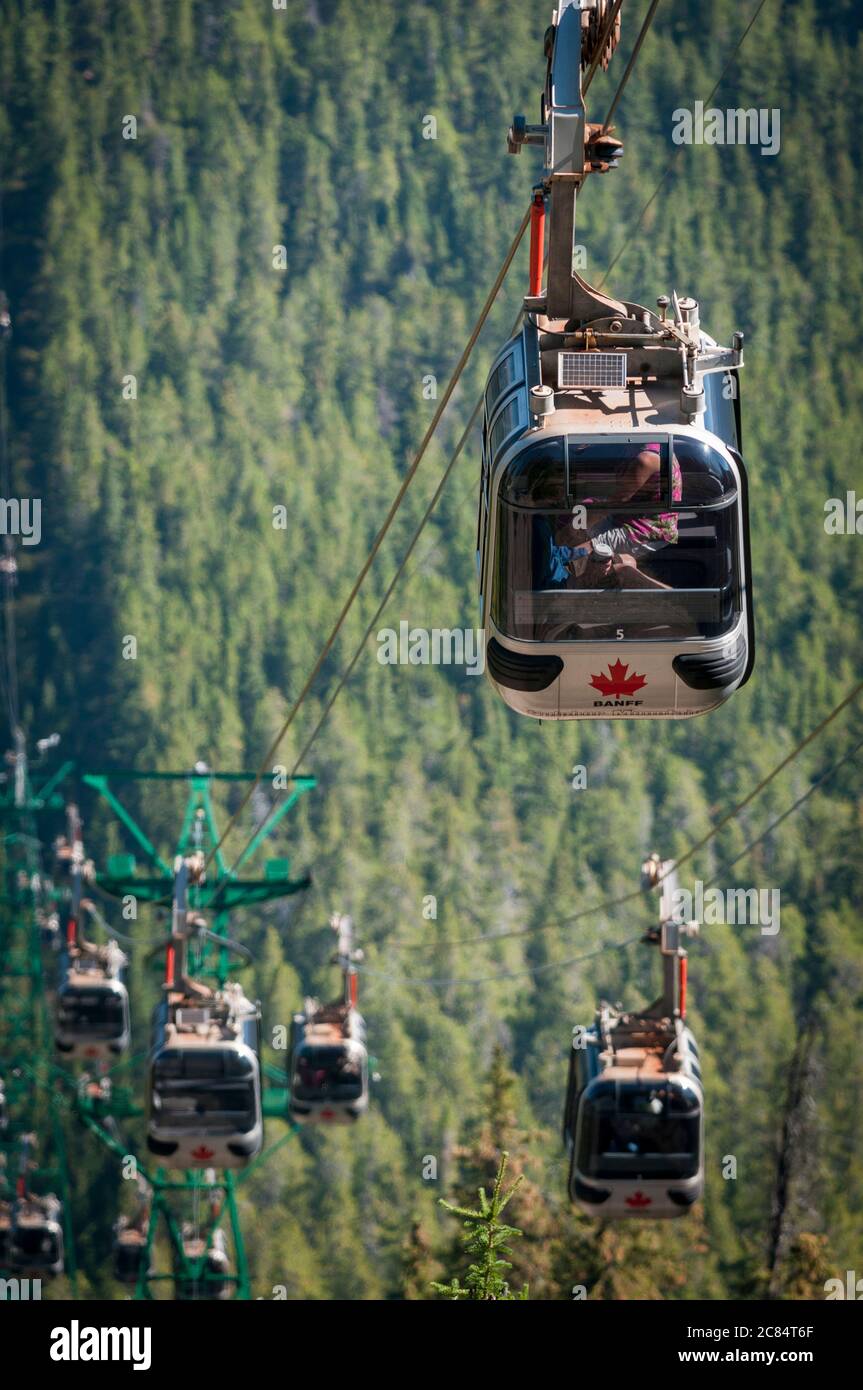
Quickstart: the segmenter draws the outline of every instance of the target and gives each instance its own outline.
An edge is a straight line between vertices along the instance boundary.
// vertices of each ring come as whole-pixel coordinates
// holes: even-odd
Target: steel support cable
[[[644,41],[650,28],[659,4],[660,0],[651,0],[651,4],[638,35],[630,58],[617,89],[602,128],[603,134],[607,132],[617,106],[633,70]]]
[[[435,431],[459,381],[529,224],[530,212],[528,208],[514,237],[458,362],[424,435],[414,459],[403,480],[337,619],[284,723],[270,745],[253,782],[249,786],[236,810],[229,819],[217,843],[212,849],[206,861],[206,867],[211,863],[267,772],[278,749],[310,691],[328,656],[356,599],[360,588],[387,534],[408,489],[424,457]]]
[[[481,394],[463,431],[416,530],[384,594],[364,632],[349,663],[342,673],[311,734],[296,758],[288,780],[295,776],[317,738],[336,701],[353,673],[368,640],[379,621],[393,593],[434,510],[476,424],[483,402]],[[514,334],[523,315],[520,310],[510,335]]]
[[[673,169],[676,157],[675,153],[659,180],[649,198],[642,208],[636,221],[620,248],[613,258],[597,285],[597,289],[602,289],[620,259],[643,224],[644,219],[656,200],[666,180]],[[758,18],[767,0],[759,0],[757,7],[737,42],[718,79],[705,101],[705,108],[709,105],[727,75],[743,44]]]
[[[501,972],[493,975],[470,979],[442,977],[414,978],[395,976],[362,966],[357,966],[361,974],[395,983],[442,988],[450,986],[475,985],[538,975],[554,969],[565,969],[596,957],[606,951],[624,950],[644,939],[639,935],[621,942],[604,945],[584,955],[561,962],[547,962],[540,966],[516,971]],[[713,885],[731,868],[760,844],[783,822],[796,812],[816,790],[822,786],[863,747],[863,740],[859,740],[852,749],[823,772],[796,800],[733,858],[725,863],[704,885],[705,889]],[[601,904],[589,910],[591,916],[603,909],[649,895],[654,889],[639,889],[611,903]],[[503,940],[519,933],[477,939],[485,941]],[[440,942],[441,946],[459,944]],[[564,922],[557,922],[554,926],[562,926]]]
[[[427,430],[413,464],[374,543],[372,551],[350,595],[324,650],[282,728],[269,750],[256,777],[207,860],[208,866],[235,824],[267,770],[273,757],[318,674],[351,606],[442,415],[485,322],[529,223],[531,212],[527,210],[446,393]],[[387,592],[350,663],[340,679],[336,690],[294,766],[292,777],[316,739],[330,711],[353,670],[378,618],[402,574],[405,566],[440,497],[465,444],[482,406],[483,398],[480,394],[467,426],[460,439]],[[598,65],[595,59],[583,84],[582,91],[586,95]],[[619,0],[610,17],[609,31],[623,1]],[[516,330],[524,314],[520,308],[510,335]],[[230,875],[249,844],[250,839],[229,870]],[[625,75],[626,81],[635,63],[632,59]]]
[[[535,926],[520,928],[514,931],[448,941],[422,942],[398,940],[387,943],[387,949],[447,949],[520,938],[572,925],[589,917],[628,905],[649,896],[654,888],[637,888],[617,897],[593,904],[568,917]],[[734,819],[815,739],[828,727],[839,714],[863,692],[863,680],[845,696],[841,702],[764,777],[758,782],[751,792],[715,823],[707,834],[690,846],[685,853],[674,861],[675,870],[688,862],[716,836],[728,823]],[[654,887],[663,881],[661,876]]]
[[[361,965],[355,967],[362,975],[387,981],[392,983],[439,988],[454,986],[470,986],[536,976],[552,971],[559,971],[582,963],[611,951],[622,951],[643,940],[640,934],[620,942],[602,945],[586,953],[564,961],[546,962],[539,966],[504,972],[477,978],[451,978],[447,977],[411,978],[396,976]]]
[[[598,40],[594,56],[582,85],[582,95],[586,94],[596,72],[622,7],[623,0],[615,0],[614,4],[608,14],[605,24]]]
[[[814,792],[824,785],[839,769],[852,760],[863,746],[862,738],[852,748],[817,777],[809,786],[789,807],[770,822],[764,831],[751,841],[736,855],[730,860],[726,861],[705,884],[705,888],[715,885],[727,872],[762,843],[775,829],[798,810]]]
[[[378,622],[409,560],[426,524],[435,508],[454,467],[460,456],[477,420],[482,401],[480,397],[460,438],[420,523],[386,591],[356,648],[350,662],[343,672],[316,725],[296,759],[289,778],[293,778],[310,750],[342,689],[352,674],[370,636]]]

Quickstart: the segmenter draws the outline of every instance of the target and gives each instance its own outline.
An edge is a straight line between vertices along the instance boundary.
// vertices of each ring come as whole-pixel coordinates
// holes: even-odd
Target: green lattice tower
[[[160,1167],[153,1169],[113,1134],[106,1123],[141,1119],[146,1111],[133,1086],[115,1086],[113,1078],[135,1059],[130,1058],[111,1068],[112,1088],[103,1094],[98,1086],[78,1088],[76,1110],[85,1127],[124,1164],[134,1158],[135,1172],[144,1178],[151,1192],[146,1225],[146,1242],[135,1297],[150,1300],[160,1282],[198,1284],[231,1282],[235,1298],[251,1297],[244,1243],[237,1205],[237,1190],[255,1169],[292,1138],[296,1125],[267,1148],[244,1170],[220,1172],[211,1184],[202,1172],[170,1173]],[[199,849],[212,856],[205,881],[189,886],[189,907],[211,913],[211,932],[226,939],[233,909],[285,898],[310,887],[310,877],[291,879],[289,863],[282,858],[267,862],[263,878],[241,877],[242,869],[304,793],[316,785],[313,777],[295,777],[281,802],[264,821],[238,860],[229,868],[219,847],[219,836],[211,794],[213,782],[246,783],[256,780],[253,773],[123,772],[83,774],[82,781],[100,795],[121,822],[147,863],[142,873],[131,853],[110,856],[104,871],[96,871],[97,887],[115,898],[168,906],[172,898],[175,872],[112,789],[111,782],[185,781],[189,790],[175,854],[183,857]],[[216,942],[203,940],[196,943],[189,960],[190,972],[222,987],[228,978],[230,953]],[[264,1117],[287,1119],[287,1078],[278,1068],[262,1064],[262,1105]],[[233,1275],[210,1278],[206,1270],[206,1251],[214,1232],[221,1226],[229,1227],[237,1266]],[[197,1211],[203,1201],[211,1203],[205,1224],[194,1223],[205,1251],[197,1260],[187,1257],[177,1205],[187,1204]],[[167,1236],[172,1258],[172,1273],[151,1272],[151,1259],[160,1227]]]

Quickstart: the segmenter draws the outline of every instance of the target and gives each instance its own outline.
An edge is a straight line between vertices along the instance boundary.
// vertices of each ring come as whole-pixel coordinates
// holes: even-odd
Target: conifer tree
[[[520,1174],[505,1193],[502,1186],[509,1156],[505,1150],[501,1155],[490,1199],[483,1187],[478,1188],[479,1207],[474,1209],[454,1205],[441,1198],[441,1205],[453,1214],[463,1218],[465,1230],[463,1239],[466,1250],[475,1257],[469,1268],[462,1285],[456,1275],[449,1284],[433,1283],[432,1288],[438,1293],[455,1301],[527,1301],[529,1288],[526,1284],[517,1292],[511,1292],[506,1276],[513,1264],[502,1257],[511,1253],[507,1241],[524,1234],[519,1229],[508,1225],[501,1220],[502,1214],[524,1179]]]

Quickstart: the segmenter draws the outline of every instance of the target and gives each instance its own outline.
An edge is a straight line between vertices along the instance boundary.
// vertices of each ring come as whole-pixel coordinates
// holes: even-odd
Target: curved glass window
[[[214,1134],[249,1131],[257,1122],[257,1070],[253,1057],[227,1049],[189,1049],[168,1050],[155,1059],[153,1071],[153,1112],[157,1124],[180,1132]]]
[[[498,453],[507,438],[518,428],[520,416],[519,409],[520,397],[517,392],[503,408],[497,417],[490,431],[490,451],[492,458]]]
[[[343,1046],[318,1046],[300,1050],[294,1071],[292,1090],[295,1099],[309,1101],[321,1100],[344,1101],[358,1100],[362,1095],[364,1084],[362,1056],[356,1050]]]
[[[560,436],[525,447],[512,458],[503,473],[499,487],[499,498],[518,506],[535,507],[564,506],[567,501],[567,490],[564,441]]]
[[[57,1028],[62,1035],[98,1039],[108,1039],[121,1036],[125,1030],[126,1014],[126,998],[124,993],[116,992],[109,988],[77,988],[73,986],[64,986],[58,993]]]
[[[703,377],[705,393],[705,427],[720,438],[726,445],[740,452],[739,422],[739,373],[730,371],[722,373],[709,373]]]
[[[503,358],[490,377],[486,395],[487,408],[490,414],[500,397],[518,380],[522,380],[523,374],[519,360],[520,354],[516,350],[512,350]]]
[[[531,641],[652,639],[720,636],[735,624],[740,610],[737,561],[737,487],[732,467],[718,452],[696,439],[628,436],[617,440],[556,439],[530,446],[512,460],[501,479],[497,515],[497,544],[492,607],[494,623],[508,637]]]
[[[701,1108],[697,1093],[690,1087],[658,1083],[605,1081],[597,1083],[583,1098],[580,1110],[578,1141],[578,1168],[587,1177],[602,1179],[684,1179],[696,1176],[700,1165],[700,1132]]]
[[[47,1219],[45,1224],[24,1225],[16,1227],[14,1235],[14,1252],[20,1258],[37,1260],[42,1256],[46,1257],[46,1262],[54,1263],[59,1259],[61,1252],[59,1235],[48,1226]]]

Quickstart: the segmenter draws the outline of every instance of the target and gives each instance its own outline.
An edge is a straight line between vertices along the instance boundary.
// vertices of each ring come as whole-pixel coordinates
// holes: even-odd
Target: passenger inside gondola
[[[575,535],[577,542],[590,550],[590,556],[580,575],[576,575],[574,587],[668,588],[672,586],[650,576],[640,563],[664,546],[676,544],[679,538],[677,513],[657,510],[663,501],[662,446],[658,443],[649,443],[640,448],[631,445],[614,470],[615,480],[605,500],[585,496],[583,506],[588,510],[589,525]],[[680,503],[684,494],[680,462],[674,454],[671,463],[671,501]],[[615,508],[641,503],[655,510],[644,516],[615,515]],[[578,470],[577,454],[573,462]]]
[[[514,458],[500,484],[498,519],[498,561],[492,605],[495,623],[504,634],[517,639],[536,640],[659,635],[716,636],[733,625],[738,604],[734,579],[736,487],[728,464],[708,445],[682,438],[671,441],[567,441],[533,446]]]
[[[359,1096],[362,1088],[362,1070],[358,1059],[353,1058],[344,1047],[319,1047],[312,1047],[308,1053],[301,1053],[297,1060],[297,1074],[294,1090],[298,1098],[305,1100],[319,1099],[325,1095],[335,1098],[347,1100]]]
[[[616,1085],[607,1082],[596,1086],[594,1094],[585,1098],[580,1136],[579,1168],[589,1177],[620,1177],[632,1169],[632,1160],[639,1159],[638,1172],[657,1177],[689,1177],[697,1169],[700,1140],[700,1102],[691,1087],[645,1089],[640,1083]]]

